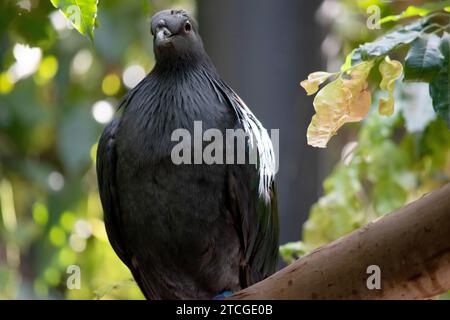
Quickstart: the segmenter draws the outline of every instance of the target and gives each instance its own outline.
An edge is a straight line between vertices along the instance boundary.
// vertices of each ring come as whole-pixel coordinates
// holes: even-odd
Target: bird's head
[[[171,57],[195,57],[204,53],[203,44],[198,32],[198,27],[195,21],[183,10],[165,10],[160,12],[159,12],[152,17],[151,27],[151,31],[154,38],[154,50],[157,61],[158,60]]]

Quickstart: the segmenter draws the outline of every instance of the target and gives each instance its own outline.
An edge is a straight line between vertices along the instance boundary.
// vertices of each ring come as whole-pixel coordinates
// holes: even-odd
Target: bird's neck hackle
[[[172,55],[162,55],[157,57],[155,66],[153,71],[156,75],[161,76],[180,76],[201,71],[205,71],[214,74],[216,73],[215,69],[209,57],[206,53],[201,53],[197,54]]]

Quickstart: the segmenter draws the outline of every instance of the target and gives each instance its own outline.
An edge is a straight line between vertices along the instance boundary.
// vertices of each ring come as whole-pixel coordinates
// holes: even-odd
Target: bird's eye
[[[192,26],[188,20],[185,24],[184,29],[186,33],[188,33],[192,30]]]

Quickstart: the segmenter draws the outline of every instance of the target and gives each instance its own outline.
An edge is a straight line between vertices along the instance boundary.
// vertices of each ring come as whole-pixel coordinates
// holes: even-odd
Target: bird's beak
[[[162,45],[167,44],[170,40],[171,35],[172,37],[172,33],[165,27],[163,27],[159,29],[156,34],[156,42],[158,45]]]

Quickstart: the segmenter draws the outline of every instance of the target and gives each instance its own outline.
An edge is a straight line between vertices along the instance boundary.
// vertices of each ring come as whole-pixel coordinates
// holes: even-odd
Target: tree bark
[[[431,298],[450,289],[450,183],[442,188],[427,195],[405,207],[312,252],[268,278],[233,295],[230,299],[424,299]],[[372,273],[368,273],[367,268],[372,265],[380,266],[381,289],[368,290],[367,281]]]

